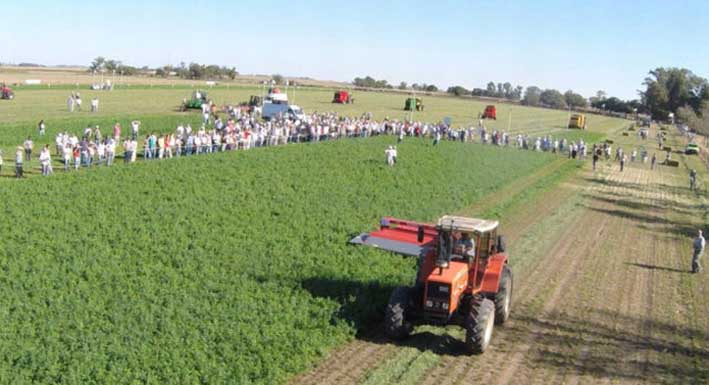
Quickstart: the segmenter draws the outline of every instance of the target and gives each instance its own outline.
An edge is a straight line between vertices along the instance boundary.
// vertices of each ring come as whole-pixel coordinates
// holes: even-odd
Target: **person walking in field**
[[[77,144],[73,145],[72,154],[74,161],[74,168],[75,170],[79,170],[81,162],[81,153],[80,146]]]
[[[75,105],[77,111],[81,111],[82,100],[80,95],[79,92],[77,92],[74,97]]]
[[[29,135],[25,141],[24,141],[23,145],[25,153],[25,160],[30,161],[33,148],[33,141],[32,141],[30,136]]]
[[[393,146],[390,146],[385,150],[386,162],[390,167],[395,165],[395,158]]]
[[[93,97],[91,101],[91,112],[94,113],[98,112],[99,104],[99,100],[97,97]]]
[[[16,150],[15,157],[15,174],[16,178],[22,178],[23,176],[23,148],[18,146]]]
[[[51,166],[51,156],[50,152],[49,145],[45,145],[40,152],[39,159],[41,167],[41,171],[43,176],[48,176],[52,173]]]
[[[624,154],[622,154],[620,160],[620,171],[622,172],[624,171],[624,167],[627,159],[627,156]]]
[[[131,122],[132,136],[132,138],[133,140],[137,140],[141,123],[140,121],[135,120]]]
[[[695,169],[691,169],[689,174],[690,186],[690,190],[694,191],[696,188],[697,171]]]
[[[702,267],[700,263],[700,259],[702,255],[706,245],[706,243],[702,230],[698,230],[698,236],[694,239],[693,244],[692,270],[692,273],[698,273],[702,271]]]
[[[39,136],[43,136],[46,132],[46,125],[43,119],[38,123],[38,126]]]
[[[115,141],[118,142],[120,139],[121,131],[121,127],[120,123],[116,122],[113,128],[113,136]]]
[[[65,172],[69,171],[72,155],[72,150],[71,145],[68,143],[63,146],[62,150],[63,168]]]
[[[67,102],[67,107],[69,112],[73,114],[75,103],[74,97],[73,93],[68,97]]]
[[[110,166],[113,164],[115,157],[116,144],[116,140],[112,139],[113,138],[108,138],[106,141],[106,166]]]
[[[657,158],[655,153],[653,153],[651,160],[651,170],[654,170],[655,168]]]

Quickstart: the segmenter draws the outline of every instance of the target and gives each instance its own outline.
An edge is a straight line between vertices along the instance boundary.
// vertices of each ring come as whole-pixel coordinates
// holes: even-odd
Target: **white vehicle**
[[[305,115],[300,107],[296,105],[289,105],[284,103],[280,103],[264,102],[263,106],[262,115],[263,119],[268,120],[280,117],[291,120],[305,120]]]

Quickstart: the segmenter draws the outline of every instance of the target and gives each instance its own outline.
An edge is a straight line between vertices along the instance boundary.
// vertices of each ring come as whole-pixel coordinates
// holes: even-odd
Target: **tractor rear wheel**
[[[476,296],[472,298],[470,311],[465,321],[466,334],[465,339],[465,344],[469,352],[473,354],[481,354],[486,350],[492,337],[492,332],[494,327],[495,315],[495,306],[493,302],[488,299],[481,296]]]
[[[495,311],[495,324],[502,324],[509,318],[513,289],[513,282],[512,271],[506,263],[503,267],[498,290],[494,297]]]
[[[410,301],[410,290],[406,287],[397,287],[392,293],[390,297],[389,302],[386,308],[385,317],[385,329],[386,333],[390,338],[397,339],[404,339],[412,332],[412,325],[406,321],[406,310]]]

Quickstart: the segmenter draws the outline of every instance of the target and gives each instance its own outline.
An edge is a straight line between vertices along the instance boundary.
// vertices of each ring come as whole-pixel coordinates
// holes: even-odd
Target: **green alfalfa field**
[[[485,358],[459,357],[447,336],[459,338],[459,330],[425,330],[412,344],[400,346],[380,342],[383,348],[371,356],[380,361],[366,366],[358,380],[368,383],[424,383],[454,377],[443,376],[451,368],[461,384],[474,375],[473,369],[507,356],[507,369],[518,376],[526,370],[535,378],[579,378],[581,383],[605,378],[646,379],[632,362],[610,365],[606,359],[635,349],[649,350],[646,362],[653,374],[667,368],[667,381],[702,378],[702,371],[691,371],[707,360],[699,338],[705,319],[696,291],[702,289],[683,277],[653,274],[658,287],[672,287],[680,279],[679,300],[669,291],[662,298],[689,309],[668,317],[643,313],[625,296],[605,309],[601,299],[610,297],[610,290],[594,290],[597,275],[586,276],[585,271],[603,272],[604,266],[613,266],[621,290],[637,294],[650,280],[634,281],[616,272],[625,270],[643,278],[650,271],[624,262],[652,265],[618,258],[610,243],[631,248],[638,236],[632,230],[639,225],[643,207],[623,207],[600,200],[619,194],[631,196],[635,185],[652,178],[641,168],[619,176],[609,163],[597,180],[587,176],[589,166],[548,154],[446,142],[437,148],[429,140],[406,140],[399,146],[399,163],[393,169],[384,166],[383,149],[394,141],[391,137],[304,144],[54,174],[52,178],[2,179],[2,350],[0,381],[9,383],[281,383],[317,364],[356,336],[375,331],[391,288],[412,281],[415,261],[381,252],[347,245],[348,238],[375,226],[383,214],[433,222],[439,215],[454,212],[502,219],[513,243],[513,264],[520,280],[520,304],[512,328],[498,332],[493,349]],[[175,87],[120,89],[100,93],[101,113],[66,112],[67,89],[18,89],[16,101],[0,105],[4,117],[0,142],[8,161],[10,151],[30,133],[38,143],[51,143],[56,132],[67,130],[78,133],[87,124],[98,124],[108,131],[115,121],[143,120],[145,131],[165,131],[174,129],[175,124],[199,121],[198,114],[175,111],[192,89]],[[590,131],[582,132],[563,129],[569,112],[498,104],[499,121],[487,122],[488,126],[513,132],[573,136],[595,141],[607,136],[616,140],[629,122],[594,115],[589,120]],[[372,112],[375,118],[404,119],[403,95],[357,92],[355,105],[331,105],[332,90],[296,90],[295,101],[307,111],[338,111],[343,116]],[[413,119],[435,121],[451,116],[454,126],[475,124],[477,114],[488,103],[447,97],[424,97],[426,111]],[[626,232],[613,232],[608,245],[583,254],[589,242],[605,246],[604,238],[587,240],[588,231],[575,231],[580,243],[568,247],[569,257],[555,249],[572,229],[595,228],[605,224]],[[673,200],[692,208],[696,199],[673,186],[673,193],[659,198],[642,195],[645,203],[664,211]],[[246,87],[217,88],[209,92],[219,103],[245,101],[260,89]],[[626,335],[624,344],[607,330],[645,324],[649,343],[641,346],[641,333]],[[36,140],[36,123],[42,117],[49,124],[47,138]],[[678,242],[676,252],[663,247],[657,250],[671,256],[670,266],[680,269]],[[579,355],[578,374],[568,369],[573,366],[553,357]],[[678,186],[682,183],[670,170],[656,183]],[[578,303],[572,311],[558,313],[550,303]],[[576,328],[589,343],[568,345]],[[690,331],[672,338],[672,324]],[[527,367],[527,357],[547,372],[538,372]],[[533,290],[529,280],[552,283]],[[685,214],[673,214],[672,221],[687,222]],[[81,89],[84,100],[89,100],[95,93]],[[577,320],[578,315],[593,312],[588,320]],[[595,370],[597,363],[605,364],[606,371]],[[681,359],[693,354],[686,367]],[[668,347],[674,359],[664,358]],[[576,258],[581,265],[564,263]]]

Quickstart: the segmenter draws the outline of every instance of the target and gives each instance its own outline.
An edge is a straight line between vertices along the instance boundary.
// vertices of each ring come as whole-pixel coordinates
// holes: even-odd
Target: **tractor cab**
[[[436,225],[437,235],[437,240],[434,252],[423,260],[417,276],[417,286],[424,286],[424,299],[423,314],[425,318],[435,319],[448,323],[467,299],[466,295],[481,291],[490,256],[497,254],[499,247],[496,237],[498,222],[486,220],[452,216],[443,216]],[[448,295],[441,304],[436,301],[442,299],[440,294],[445,291]],[[437,300],[433,300],[428,297],[435,294]]]

